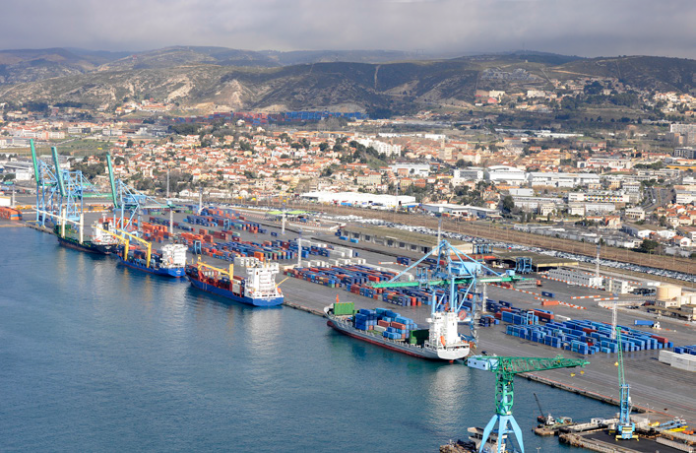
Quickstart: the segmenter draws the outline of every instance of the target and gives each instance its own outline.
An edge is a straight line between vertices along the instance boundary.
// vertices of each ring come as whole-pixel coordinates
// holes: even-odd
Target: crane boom
[[[112,163],[111,154],[107,152],[107,162],[110,184],[112,201],[115,209],[119,209],[117,194],[116,185],[115,181],[113,168]]]
[[[545,415],[539,399],[536,393],[533,393],[534,397],[540,412],[541,417],[546,417]]]
[[[217,267],[215,267],[206,263],[201,260],[199,255],[196,265],[199,269],[203,267],[203,268],[207,268],[218,272],[225,275],[228,275],[231,280],[234,276],[234,265],[232,264],[229,265],[229,270],[225,270]]]
[[[481,295],[485,290],[476,291],[478,285],[488,283],[505,281],[507,282],[523,280],[512,271],[501,273],[497,272],[463,252],[445,240],[440,240],[434,249],[409,266],[390,280],[386,282],[372,283],[373,288],[393,288],[416,287],[430,289],[431,305],[431,319],[442,318],[443,315],[450,316],[454,314],[458,316],[465,308],[471,312],[464,318],[469,325],[470,335],[465,336],[472,344],[477,342],[476,326],[480,313],[484,308],[485,301]],[[432,256],[436,256],[435,267],[428,271],[420,265]],[[416,269],[416,281],[402,281],[402,277],[407,275],[412,278],[410,271]],[[456,325],[447,328],[458,329]],[[443,291],[433,291],[436,287]],[[480,311],[476,305],[481,305]],[[467,300],[472,302],[468,305]]]
[[[135,235],[124,230],[118,230],[121,234],[128,237],[133,240],[137,241],[143,244],[147,247],[146,262],[146,266],[150,268],[150,264],[152,249],[152,244],[149,242]],[[128,255],[128,248],[125,249],[123,259],[127,261]]]

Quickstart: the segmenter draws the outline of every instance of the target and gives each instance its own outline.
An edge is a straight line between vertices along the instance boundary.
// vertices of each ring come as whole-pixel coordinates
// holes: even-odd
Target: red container
[[[391,322],[391,325],[389,326],[396,328],[396,329],[405,330],[406,328],[406,326],[404,324],[396,322]]]

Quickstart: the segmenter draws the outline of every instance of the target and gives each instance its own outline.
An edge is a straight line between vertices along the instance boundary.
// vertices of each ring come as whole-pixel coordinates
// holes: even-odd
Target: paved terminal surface
[[[627,440],[621,440],[617,441],[615,437],[603,430],[584,436],[588,439],[594,439],[608,444],[630,449],[642,453],[664,453],[679,452],[680,450],[661,444],[653,440],[644,438]]]
[[[653,419],[666,420],[678,416],[696,424],[696,373],[678,370],[657,361],[658,351],[633,352],[625,355],[626,380],[630,383],[632,400],[635,405],[655,412]],[[341,288],[331,288],[296,279],[290,278],[283,282],[281,287],[288,303],[303,306],[315,312],[322,312],[324,307],[334,302],[337,294],[342,302],[354,302],[357,308],[389,307],[422,324],[429,315],[431,307],[401,307],[353,294]],[[618,396],[618,375],[616,365],[616,355],[597,354],[584,357],[592,363],[583,370],[555,370],[538,373],[540,377],[570,386],[580,391],[593,393],[614,399]],[[600,307],[594,299],[571,299],[580,296],[592,296],[611,297],[608,293],[595,289],[572,286],[542,278],[542,289],[532,285],[524,290],[539,294],[542,290],[555,293],[554,299],[586,307],[582,310],[562,305],[549,307],[554,313],[574,318],[611,323],[611,311]],[[551,357],[561,353],[567,357],[583,357],[568,351],[564,351],[536,343],[505,335],[503,325],[478,329],[480,341],[477,352],[497,355]],[[677,321],[660,319],[663,330],[643,329],[667,337],[677,345],[696,344],[696,326]],[[487,286],[487,297],[494,300],[506,300],[521,308],[541,308],[539,300],[532,294],[491,286]],[[632,326],[635,319],[655,319],[639,310],[620,310],[618,323]],[[394,261],[394,257],[375,252],[358,250],[360,257],[365,258],[369,264]],[[266,234],[254,235],[241,231],[242,240],[262,241],[276,239]],[[230,263],[204,256],[206,262],[226,268]],[[316,241],[335,240],[333,236],[305,237]],[[288,232],[279,239],[297,238],[297,233]],[[381,267],[389,267],[399,271],[404,267],[386,264]],[[296,260],[280,262],[281,266],[296,264]],[[244,275],[244,269],[235,268],[235,274]],[[97,216],[92,215],[85,220],[88,225]],[[174,220],[180,222],[184,215],[176,215]],[[278,282],[282,281],[286,277],[278,276]],[[276,227],[268,231],[280,231]],[[529,277],[537,280],[536,274]],[[143,220],[148,220],[149,216],[143,216]],[[343,243],[347,248],[351,243]]]

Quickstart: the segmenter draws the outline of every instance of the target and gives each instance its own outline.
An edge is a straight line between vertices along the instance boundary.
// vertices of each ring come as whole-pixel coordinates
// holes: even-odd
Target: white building
[[[317,192],[304,193],[300,195],[301,199],[323,203],[329,203],[356,206],[389,209],[393,209],[397,206],[405,207],[417,205],[415,196],[397,196],[385,194],[377,194],[353,192]]]
[[[534,190],[530,188],[513,188],[509,189],[509,194],[514,197],[530,197],[534,196]]]
[[[417,177],[427,177],[430,173],[430,165],[426,164],[408,163],[396,163],[389,166],[393,173],[399,173],[399,170],[403,171],[406,170],[408,174]]]
[[[547,172],[530,172],[528,175],[528,181],[531,186],[546,186],[564,188],[570,188],[592,184],[600,184],[600,176],[593,173],[569,173]]]
[[[544,197],[514,197],[513,195],[513,200],[516,207],[526,211],[538,211],[544,206],[548,212],[551,206],[555,206],[557,209],[561,207],[563,203],[561,199]]]
[[[400,156],[402,149],[401,145],[391,144],[369,138],[362,138],[355,141],[367,147],[371,147],[375,149],[378,153],[384,154],[388,156]]]
[[[586,286],[586,287],[601,288],[603,285],[603,277],[596,277],[592,274],[588,273],[584,271],[564,268],[559,268],[557,269],[553,269],[548,272],[549,277],[567,282],[571,285]]]
[[[612,293],[617,294],[625,294],[629,293],[632,289],[631,285],[627,281],[623,280],[615,279],[607,279],[605,283],[605,290]]]
[[[481,167],[467,167],[469,168],[457,169],[453,170],[453,177],[452,184],[457,185],[465,181],[473,181],[477,182],[483,180],[485,176],[485,170]]]
[[[512,185],[523,185],[526,183],[527,179],[526,173],[522,170],[516,167],[508,166],[504,166],[491,166],[486,171],[486,179],[496,184],[500,183],[504,183]]]
[[[486,218],[498,214],[497,209],[492,209],[473,206],[444,203],[426,203],[421,204],[421,208],[427,212],[447,214],[454,217],[481,218]]]
[[[626,219],[633,221],[638,221],[645,220],[645,212],[642,208],[638,207],[633,207],[635,208],[626,209],[625,214]]]

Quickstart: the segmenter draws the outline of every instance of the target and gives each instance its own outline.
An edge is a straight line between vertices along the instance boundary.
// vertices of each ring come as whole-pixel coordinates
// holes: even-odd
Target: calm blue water
[[[0,452],[28,451],[151,452],[192,451],[314,451],[431,452],[450,439],[465,438],[467,426],[484,425],[493,413],[493,374],[456,365],[439,365],[397,354],[343,337],[329,329],[322,318],[286,308],[268,310],[231,306],[191,289],[188,284],[151,276],[117,266],[114,259],[97,257],[59,247],[54,237],[24,228],[0,229]],[[515,413],[525,433],[527,451],[562,451],[555,438],[541,439],[531,434],[537,412],[532,393],[536,391],[548,411],[580,419],[614,413],[613,407],[519,379],[516,383]]]

